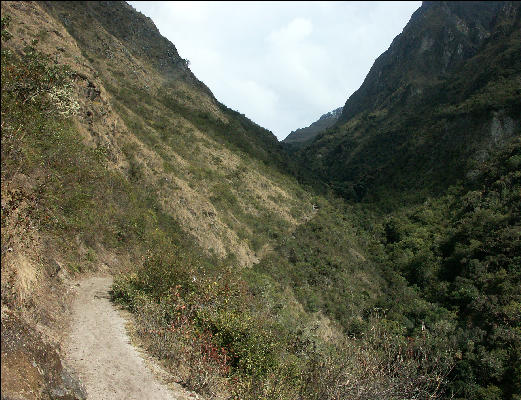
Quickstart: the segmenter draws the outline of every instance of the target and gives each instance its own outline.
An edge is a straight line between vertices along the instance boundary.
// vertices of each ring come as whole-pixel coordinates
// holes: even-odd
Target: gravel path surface
[[[109,293],[112,282],[112,277],[92,277],[82,281],[75,287],[76,297],[73,306],[73,317],[69,334],[65,347],[66,361],[77,373],[79,378],[87,390],[88,400],[193,400],[199,397],[180,388],[170,389],[160,382],[151,369],[155,366],[150,364],[150,360],[145,361],[135,347],[131,345],[125,328],[126,322],[122,312],[111,303]]]

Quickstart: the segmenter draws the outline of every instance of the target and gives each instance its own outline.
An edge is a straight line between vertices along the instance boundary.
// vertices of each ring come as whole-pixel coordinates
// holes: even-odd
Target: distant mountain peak
[[[342,106],[336,109],[326,113],[322,115],[319,119],[308,126],[308,127],[296,129],[296,130],[291,132],[282,142],[289,143],[301,143],[306,142],[311,140],[320,133],[335,124],[342,113]]]

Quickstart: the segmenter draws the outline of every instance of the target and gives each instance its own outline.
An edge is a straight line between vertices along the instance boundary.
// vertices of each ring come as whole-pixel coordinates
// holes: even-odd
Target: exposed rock
[[[422,85],[430,84],[442,74],[455,68],[460,62],[473,56],[484,41],[490,34],[494,26],[494,21],[503,2],[469,2],[465,4],[458,2],[424,2],[423,6],[416,11],[402,33],[394,39],[389,49],[378,57],[360,88],[347,101],[339,118],[342,123],[360,112],[377,109],[386,105],[393,94],[406,82],[415,82]]]
[[[493,140],[494,145],[499,147],[503,146],[509,137],[511,137],[514,132],[515,128],[515,122],[512,118],[507,115],[505,115],[504,111],[500,112],[493,112],[493,116],[492,120],[490,124],[490,134]]]

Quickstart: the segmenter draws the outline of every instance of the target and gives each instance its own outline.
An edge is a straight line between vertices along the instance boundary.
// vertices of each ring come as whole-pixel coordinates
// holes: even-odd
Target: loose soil
[[[118,309],[110,300],[109,290],[112,284],[112,277],[90,277],[79,282],[75,288],[76,296],[72,310],[73,314],[69,334],[64,346],[66,363],[75,370],[86,390],[88,400],[185,400],[200,398],[196,395],[188,392],[179,386],[170,388],[160,381],[157,372],[161,369],[131,345],[125,328],[129,318],[128,313]]]

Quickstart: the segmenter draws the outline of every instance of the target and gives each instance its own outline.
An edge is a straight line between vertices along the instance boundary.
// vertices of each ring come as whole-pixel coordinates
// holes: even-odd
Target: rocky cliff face
[[[396,37],[387,51],[378,57],[362,85],[347,101],[344,107],[326,114],[308,127],[291,132],[284,141],[288,143],[308,141],[338,121],[345,122],[360,112],[377,110],[387,107],[399,98],[410,101],[421,95],[425,87],[442,80],[463,61],[475,55],[484,41],[490,37],[501,9],[503,2],[425,2],[412,16],[410,21],[401,34]]]
[[[384,197],[400,188],[413,194],[440,193],[450,184],[476,174],[479,168],[478,155],[488,155],[519,134],[519,83],[521,67],[520,30],[520,4],[513,2],[426,2],[413,16],[401,34],[396,37],[389,49],[376,60],[360,89],[349,98],[335,127],[319,135],[303,152],[305,162],[347,197],[362,198],[368,195]],[[495,141],[490,134],[495,125],[509,127],[501,130],[501,140]]]
[[[404,99],[421,95],[423,88],[437,81],[441,81],[463,61],[475,55],[485,40],[490,37],[501,9],[503,2],[425,2],[413,15],[401,34],[396,37],[387,51],[378,57],[360,88],[346,102],[340,120],[344,122],[362,111],[371,111],[387,107],[399,98]]]
[[[333,125],[337,122],[343,108],[339,106],[339,108],[322,115],[319,119],[308,126],[309,127],[301,128],[291,132],[282,142],[289,143],[301,143],[309,141],[313,139],[317,135]]]

